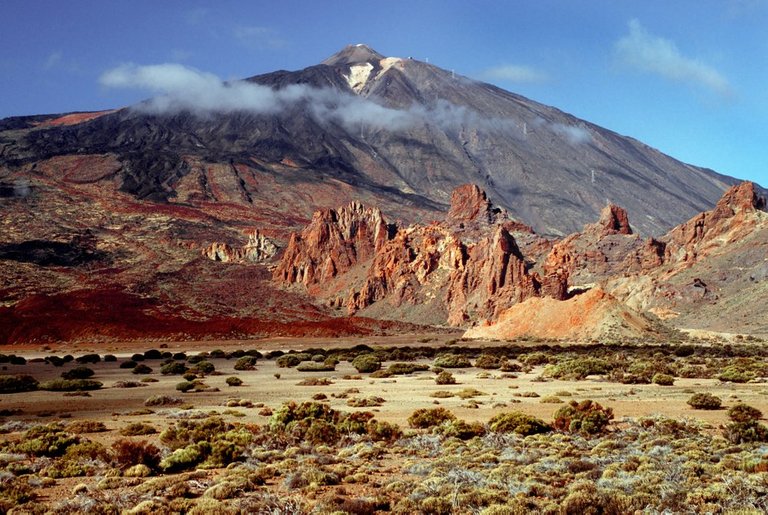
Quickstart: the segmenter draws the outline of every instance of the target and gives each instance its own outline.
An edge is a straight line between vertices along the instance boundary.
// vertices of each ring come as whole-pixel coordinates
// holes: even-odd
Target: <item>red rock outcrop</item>
[[[726,191],[713,210],[701,213],[693,218],[670,231],[663,239],[667,241],[666,258],[673,261],[689,263],[696,260],[700,253],[708,253],[708,247],[723,245],[741,238],[755,227],[757,220],[753,213],[764,210],[766,205],[765,198],[759,196],[752,182],[742,182]]]
[[[322,283],[348,271],[354,266],[371,258],[391,237],[390,229],[378,208],[367,208],[356,202],[352,202],[348,206],[337,209],[327,209],[315,212],[312,221],[300,234],[292,233],[284,254],[273,275],[276,280],[285,284],[300,283],[306,286]]]
[[[499,311],[527,298],[544,294],[564,298],[567,291],[567,273],[552,273],[542,281],[538,274],[531,273],[517,243],[507,227],[510,223],[502,211],[494,208],[482,190],[472,184],[457,188],[453,193],[451,208],[444,223],[404,228],[389,237],[388,227],[378,212],[371,218],[370,211],[358,205],[344,212],[356,213],[357,231],[342,229],[353,220],[334,211],[318,212],[309,226],[300,235],[293,235],[274,277],[284,283],[302,283],[307,286],[317,285],[311,292],[323,297],[322,283],[341,277],[355,265],[365,263],[363,280],[350,278],[346,287],[351,290],[344,299],[335,293],[343,289],[337,284],[324,290],[327,302],[336,307],[345,306],[351,314],[383,302],[390,307],[416,306],[436,323],[463,324],[478,317],[493,318]],[[511,227],[521,229],[515,223]]]
[[[617,234],[628,235],[634,234],[629,223],[628,215],[625,209],[613,204],[608,204],[601,212],[600,217],[595,228],[598,229],[601,235]]]
[[[273,257],[278,251],[277,245],[257,229],[248,233],[248,240],[246,244],[239,248],[235,248],[228,244],[219,242],[215,242],[204,248],[202,251],[203,256],[215,261],[228,262],[253,262],[257,263],[266,261]]]

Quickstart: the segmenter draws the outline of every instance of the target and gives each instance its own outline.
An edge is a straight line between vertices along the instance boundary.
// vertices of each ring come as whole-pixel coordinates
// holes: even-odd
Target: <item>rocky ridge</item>
[[[346,308],[350,314],[370,311],[377,314],[386,308],[400,316],[407,311],[414,317],[440,324],[463,325],[480,317],[493,318],[503,309],[528,298],[542,295],[565,298],[567,275],[556,271],[543,277],[531,271],[511,231],[527,228],[509,219],[504,211],[494,207],[477,185],[463,185],[454,190],[450,209],[445,221],[399,228],[384,221],[379,211],[353,204],[343,209],[316,212],[312,222],[300,233],[292,235],[285,253],[274,274],[275,279],[284,284],[302,284],[332,305]],[[355,267],[359,267],[353,277],[343,277]],[[330,288],[330,294],[319,286]]]

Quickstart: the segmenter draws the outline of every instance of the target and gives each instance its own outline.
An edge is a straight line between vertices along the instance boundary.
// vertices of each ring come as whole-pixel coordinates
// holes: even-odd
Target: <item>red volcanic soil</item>
[[[76,341],[85,339],[102,340],[125,340],[151,338],[165,338],[183,340],[194,340],[214,337],[221,338],[277,336],[300,337],[336,337],[395,333],[416,327],[406,324],[355,317],[334,318],[324,317],[311,320],[268,320],[253,318],[215,317],[199,320],[192,320],[178,316],[163,314],[154,300],[117,290],[81,290],[57,295],[34,295],[11,307],[0,307],[0,343],[7,344],[65,341]]]
[[[39,124],[40,127],[47,127],[60,126],[73,125],[89,121],[114,112],[118,109],[110,110],[94,112],[83,112],[66,114],[60,117],[44,121]]]

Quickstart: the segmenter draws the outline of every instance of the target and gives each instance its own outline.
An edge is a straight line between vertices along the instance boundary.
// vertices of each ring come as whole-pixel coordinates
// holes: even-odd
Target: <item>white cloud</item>
[[[700,61],[683,55],[673,41],[656,36],[650,33],[642,26],[638,20],[634,19],[629,22],[629,34],[620,39],[615,46],[616,53],[622,62],[641,71],[658,75],[670,80],[702,86],[724,97],[730,97],[733,93],[729,81],[715,68]]]
[[[507,64],[494,67],[484,71],[481,75],[482,78],[488,80],[497,80],[521,83],[529,83],[542,82],[548,79],[547,75],[533,68],[522,65],[517,65]]]
[[[321,123],[341,124],[349,132],[358,132],[362,124],[366,131],[378,129],[396,131],[424,124],[433,124],[445,130],[457,130],[467,126],[490,131],[520,131],[510,120],[484,117],[472,110],[440,99],[431,109],[417,104],[407,109],[389,108],[365,97],[329,88],[316,88],[305,85],[293,85],[279,89],[244,81],[224,82],[215,75],[176,63],[141,66],[133,64],[125,64],[103,73],[99,80],[104,87],[136,89],[147,91],[156,96],[137,105],[134,109],[160,114],[187,111],[203,116],[213,113],[244,111],[260,114],[273,114],[301,105]],[[576,142],[580,136],[560,131],[570,141]]]

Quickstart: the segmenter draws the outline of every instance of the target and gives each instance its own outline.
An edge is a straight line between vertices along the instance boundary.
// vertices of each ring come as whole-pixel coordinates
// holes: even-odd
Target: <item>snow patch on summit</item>
[[[343,75],[352,90],[359,94],[367,83],[370,74],[374,67],[371,63],[364,63],[351,66],[349,75]]]

